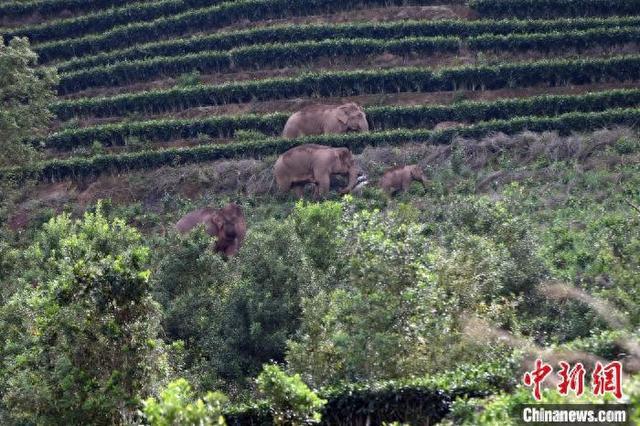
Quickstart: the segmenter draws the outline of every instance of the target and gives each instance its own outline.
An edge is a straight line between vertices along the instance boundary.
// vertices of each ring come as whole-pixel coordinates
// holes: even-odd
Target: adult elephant
[[[315,185],[316,198],[329,192],[331,175],[348,175],[348,185],[339,192],[343,194],[350,192],[356,185],[362,175],[362,171],[356,164],[354,157],[348,148],[333,148],[321,145],[311,144],[305,144],[293,148],[280,155],[274,166],[274,176],[279,190],[283,192],[293,189],[298,197],[302,197],[305,185],[310,183]]]
[[[183,234],[188,232],[196,226],[204,223],[206,232],[211,236],[217,238],[214,248],[215,251],[223,254],[227,257],[233,256],[237,254],[245,237],[247,228],[244,214],[242,208],[232,202],[221,209],[215,209],[207,207],[190,212],[181,218],[175,225],[178,232]]]
[[[380,187],[390,195],[399,191],[403,191],[408,189],[412,181],[417,181],[422,183],[425,188],[426,188],[428,181],[419,165],[408,165],[406,166],[402,166],[394,167],[385,171],[380,181]]]
[[[332,134],[336,134],[352,132],[365,132],[369,130],[369,126],[364,112],[360,106],[354,103],[347,103],[339,106],[325,105],[313,105],[305,108],[293,114],[286,123],[283,132],[283,137],[289,139],[310,135]]]

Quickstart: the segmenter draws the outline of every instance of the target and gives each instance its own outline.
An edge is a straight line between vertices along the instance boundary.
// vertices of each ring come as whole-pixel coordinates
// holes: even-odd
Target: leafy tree
[[[44,67],[37,67],[37,56],[30,47],[28,39],[24,38],[13,38],[7,46],[0,37],[0,166],[11,166],[25,163],[32,160],[36,157],[36,151],[29,145],[22,142],[24,138],[32,137],[45,130],[52,116],[49,107],[55,98],[55,88],[58,82],[57,74],[54,68]]]
[[[211,238],[202,228],[183,236],[173,236],[163,239],[154,251],[158,256],[154,263],[152,282],[155,297],[164,308],[163,326],[167,340],[184,342],[184,369],[181,373],[199,390],[223,387],[219,372],[224,366],[224,362],[221,358],[221,349],[222,341],[220,335],[221,324],[224,319],[224,304],[228,293],[237,279],[237,264],[232,258],[228,263],[211,250]]]
[[[16,283],[12,282],[11,277],[13,277],[19,263],[20,255],[20,251],[17,249],[12,247],[8,238],[6,237],[4,232],[0,232],[0,306],[4,304],[16,290]]]
[[[158,307],[150,296],[149,271],[145,267],[149,251],[142,243],[141,234],[118,219],[107,220],[98,208],[95,213],[85,213],[83,220],[73,220],[67,215],[58,216],[48,222],[26,253],[31,260],[21,278],[22,286],[0,310],[0,332],[4,337],[0,351],[0,379],[3,402],[14,419],[39,424],[111,424],[129,421],[134,414],[138,396],[149,392],[163,373],[165,354],[162,346],[156,339],[159,328]]]
[[[463,322],[470,312],[496,320],[508,315],[509,305],[503,308],[500,293],[510,266],[508,255],[486,239],[461,235],[455,248],[448,250],[427,237],[427,226],[415,222],[417,212],[406,207],[387,213],[363,211],[356,213],[343,226],[340,256],[347,262],[343,273],[335,290],[322,290],[316,295],[305,300],[302,328],[296,337],[290,341],[287,359],[294,370],[303,373],[315,386],[344,381],[391,379],[443,370],[459,362],[472,361],[495,354],[498,347],[492,351],[470,351],[462,337]]]
[[[318,285],[317,274],[306,254],[291,220],[281,221],[270,220],[252,227],[238,256],[225,261],[209,249],[211,239],[202,231],[193,232],[177,241],[170,240],[156,251],[165,253],[158,261],[158,270],[154,284],[157,297],[165,308],[165,328],[168,339],[185,341],[185,373],[198,389],[224,388],[228,394],[235,394],[251,386],[248,379],[256,376],[265,362],[284,360],[287,340],[296,332],[300,323],[302,296],[313,293]]]
[[[258,373],[265,362],[284,360],[287,341],[299,328],[302,311],[301,303],[303,296],[312,294],[317,291],[317,276],[302,248],[300,241],[290,221],[279,222],[268,220],[252,229],[237,260],[242,278],[233,284],[226,299],[224,317],[221,323],[221,336],[223,340],[223,354],[224,358],[223,375],[228,378],[253,377]]]
[[[509,426],[523,423],[519,420],[521,413],[521,405],[526,404],[595,404],[600,405],[617,403],[613,395],[595,396],[588,391],[579,397],[572,394],[562,395],[554,388],[542,389],[542,400],[539,402],[535,400],[530,389],[520,385],[511,394],[502,392],[485,399],[470,399],[466,400],[460,399],[453,403],[451,416],[442,424],[449,425],[480,425],[493,426],[504,425]],[[627,376],[623,384],[623,395],[629,405],[630,424],[638,424],[637,421],[640,417],[640,375]]]
[[[340,260],[338,257],[340,241],[338,231],[342,218],[342,204],[334,201],[327,201],[320,203],[305,203],[299,200],[291,216],[295,226],[296,231],[309,258],[319,270],[329,272],[332,268],[336,268]]]
[[[143,413],[151,426],[197,425],[202,426],[224,426],[226,423],[222,414],[222,407],[227,398],[222,394],[217,392],[209,392],[201,399],[196,399],[193,391],[188,381],[182,378],[171,382],[167,386],[161,393],[158,399],[151,397],[144,401]]]
[[[279,425],[302,425],[321,421],[320,411],[327,401],[317,396],[302,380],[298,374],[289,376],[276,365],[265,365],[257,380],[258,389],[265,397],[273,412],[274,424]]]

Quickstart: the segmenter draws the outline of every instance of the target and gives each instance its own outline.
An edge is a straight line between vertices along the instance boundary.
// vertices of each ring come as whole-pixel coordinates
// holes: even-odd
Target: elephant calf
[[[428,181],[419,165],[408,165],[406,166],[400,166],[389,169],[385,171],[380,181],[380,187],[387,193],[391,195],[399,191],[404,191],[408,189],[412,181],[417,181],[422,183],[425,189]]]
[[[300,197],[302,197],[305,185],[310,183],[315,185],[315,197],[329,193],[331,175],[339,174],[348,176],[349,181],[346,187],[340,191],[342,194],[350,192],[357,184],[362,174],[354,159],[352,154],[348,148],[335,148],[314,144],[305,144],[293,148],[280,155],[274,166],[274,176],[278,187],[281,192],[285,192],[291,189]]]
[[[237,254],[245,237],[247,228],[244,214],[241,207],[231,202],[221,209],[205,208],[199,209],[191,212],[182,217],[175,225],[178,232],[183,234],[188,232],[201,223],[205,225],[206,232],[211,236],[217,238],[214,248],[215,251],[223,254],[228,257],[233,256]]]
[[[305,108],[293,114],[286,123],[283,132],[283,137],[289,139],[301,137],[309,135],[334,134],[353,132],[365,132],[369,130],[369,126],[364,112],[360,106],[354,103],[347,103],[339,106],[323,105],[313,105]]]

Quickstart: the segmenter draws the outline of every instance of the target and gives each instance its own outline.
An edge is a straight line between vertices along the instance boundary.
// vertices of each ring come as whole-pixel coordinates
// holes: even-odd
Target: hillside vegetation
[[[594,362],[621,361],[624,402],[629,404],[630,424],[640,424],[640,130],[640,0],[8,0],[0,5],[0,424],[298,425],[319,423],[331,425],[436,424],[494,425],[519,424],[519,404],[536,401],[521,379],[540,356],[559,370],[559,361],[584,362],[590,379]],[[272,172],[278,154],[307,143],[350,148],[369,182],[351,195],[338,195],[345,180],[335,179],[325,200],[279,193]],[[201,227],[180,236],[173,225],[185,214],[198,208],[222,206],[235,201],[245,212],[249,232],[237,256],[226,258],[213,251],[211,239]],[[370,131],[283,139],[282,130],[290,114],[311,104],[362,104]],[[377,186],[385,169],[415,163],[427,174],[427,182],[390,197]],[[542,393],[546,403],[614,401],[610,395],[592,395],[587,379],[583,397],[561,397],[551,379]]]

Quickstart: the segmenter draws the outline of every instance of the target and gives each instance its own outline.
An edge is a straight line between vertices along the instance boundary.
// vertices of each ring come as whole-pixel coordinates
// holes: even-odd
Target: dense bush
[[[494,357],[502,352],[499,344],[482,352],[469,351],[469,346],[483,346],[489,342],[472,342],[462,350],[461,332],[464,327],[464,317],[475,313],[498,318],[507,309],[495,305],[513,267],[507,251],[485,238],[461,234],[451,249],[441,246],[425,236],[427,228],[415,222],[418,212],[407,207],[386,215],[376,211],[355,213],[340,227],[342,243],[339,256],[345,260],[345,266],[337,271],[334,280],[337,284],[336,289],[322,291],[305,300],[302,328],[296,338],[290,341],[287,359],[292,369],[302,373],[306,380],[316,385],[330,385],[341,381],[350,382],[401,378],[411,374],[420,376],[443,371],[457,363],[479,361],[483,356]]]
[[[138,396],[148,394],[163,377],[166,359],[163,345],[156,339],[159,332],[158,307],[150,295],[149,271],[145,267],[150,250],[143,245],[141,235],[122,221],[105,219],[99,208],[95,213],[85,213],[83,220],[72,220],[65,214],[49,221],[25,254],[18,276],[20,287],[0,309],[0,331],[2,335],[0,374],[2,404],[9,410],[11,420],[18,423],[61,424],[111,424],[131,421],[135,415]]]
[[[161,257],[157,259],[158,273],[155,282],[157,297],[165,308],[165,327],[168,339],[184,341],[185,347],[185,371],[190,380],[201,389],[223,388],[231,393],[242,392],[249,384],[247,379],[256,376],[265,362],[283,360],[287,339],[298,329],[301,297],[315,291],[320,282],[306,255],[291,221],[280,223],[273,220],[252,228],[239,255],[228,263],[207,249],[211,239],[202,232],[191,233],[188,237],[167,241]]]
[[[0,146],[0,166],[25,164],[37,158],[37,153],[28,145],[21,143],[21,139],[28,135],[32,136],[45,133],[53,115],[49,108],[55,97],[55,87],[58,82],[58,76],[53,68],[45,67],[37,68],[37,57],[31,48],[27,39],[21,38],[14,38],[6,47],[0,35],[0,138],[2,142]]]
[[[189,383],[184,379],[178,379],[168,384],[166,388],[161,393],[158,399],[151,397],[144,401],[144,406],[143,410],[145,418],[149,425],[156,426],[190,425],[209,426],[222,426],[226,424],[222,415],[222,405],[227,399],[220,393],[209,392],[201,399],[196,399]]]
[[[613,302],[633,325],[640,320],[640,302],[634,290],[640,283],[640,278],[636,272],[640,264],[637,254],[640,249],[640,219],[634,210],[629,209],[614,211],[604,210],[578,213],[577,209],[567,208],[563,215],[558,217],[545,234],[545,256],[550,268],[558,278],[574,283],[591,294]]]
[[[453,401],[485,396],[514,388],[518,356],[508,359],[501,359],[488,363],[472,365],[464,365],[440,375],[423,378],[416,378],[393,381],[383,381],[360,383],[342,384],[318,390],[319,396],[327,401],[321,412],[323,425],[330,425],[377,424],[398,421],[414,424],[430,424],[440,421],[449,411]],[[247,405],[232,406],[225,409],[225,419],[229,425],[273,425],[273,413],[278,405],[264,400],[259,400]],[[307,395],[306,390],[302,395]]]
[[[263,394],[272,411],[274,425],[278,426],[283,425],[299,426],[319,422],[321,418],[320,411],[327,401],[320,398],[302,381],[299,375],[289,376],[276,365],[265,365],[256,380],[259,391]]]

